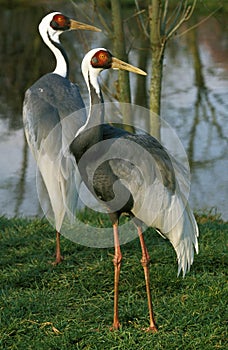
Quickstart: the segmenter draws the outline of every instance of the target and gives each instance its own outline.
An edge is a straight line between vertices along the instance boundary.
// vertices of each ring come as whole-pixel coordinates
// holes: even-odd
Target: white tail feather
[[[185,210],[175,226],[168,232],[165,235],[170,241],[174,248],[177,255],[178,267],[178,277],[182,269],[183,278],[188,270],[189,271],[194,259],[194,248],[198,255],[198,243],[197,238],[199,235],[198,227],[196,221],[192,212],[188,204],[186,204]]]

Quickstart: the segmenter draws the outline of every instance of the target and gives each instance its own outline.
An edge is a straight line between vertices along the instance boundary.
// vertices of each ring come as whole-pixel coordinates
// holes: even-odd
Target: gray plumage
[[[69,150],[69,144],[74,137],[77,131],[86,122],[86,116],[84,108],[84,104],[77,85],[70,82],[68,78],[69,72],[68,73],[69,66],[67,56],[59,40],[59,36],[66,31],[76,29],[81,29],[99,31],[97,28],[83,23],[77,22],[58,12],[54,12],[45,16],[39,24],[39,31],[42,38],[45,43],[51,50],[55,56],[56,60],[56,66],[53,72],[45,75],[36,82],[26,91],[23,106],[23,119],[25,132],[28,143],[38,166],[37,179],[38,194],[40,198],[40,202],[43,210],[46,215],[56,228],[58,234],[59,233],[66,213],[70,220],[74,218],[74,214],[77,203],[77,191],[80,181],[80,177],[77,171],[75,160]],[[80,110],[74,118],[68,117],[74,112]]]
[[[164,238],[168,238],[176,251],[178,263],[178,275],[182,269],[183,275],[189,270],[194,258],[194,248],[198,253],[198,227],[193,214],[187,201],[185,189],[189,187],[186,171],[168,152],[157,140],[150,135],[137,135],[128,133],[116,128],[108,128],[103,119],[103,113],[94,113],[91,107],[91,112],[88,116],[85,127],[78,131],[77,137],[71,145],[71,149],[79,166],[81,176],[89,189],[107,209],[113,224],[118,221],[121,214],[127,214],[150,227],[154,227]],[[92,50],[84,59],[82,66],[84,69],[83,73],[90,92],[90,100],[95,101],[94,95],[101,96],[97,81],[98,75],[102,68],[97,69],[91,66],[91,57],[97,50]],[[91,155],[87,154],[87,162],[80,162],[82,155],[94,145]],[[100,133],[96,132],[98,127],[93,125],[99,125]],[[91,137],[94,129],[94,138]]]
[[[29,146],[37,163],[39,170],[37,176],[38,192],[40,196],[40,201],[45,213],[49,219],[55,225],[57,231],[60,231],[67,207],[70,215],[74,212],[77,204],[77,192],[75,188],[80,181],[78,176],[74,158],[64,149],[72,139],[79,127],[81,127],[85,121],[85,117],[84,104],[77,85],[73,84],[66,78],[62,77],[57,74],[50,73],[42,77],[31,87],[26,91],[23,108],[23,117],[25,132]],[[77,118],[65,118],[79,109],[83,111],[77,113]],[[75,196],[71,198],[74,192]]]

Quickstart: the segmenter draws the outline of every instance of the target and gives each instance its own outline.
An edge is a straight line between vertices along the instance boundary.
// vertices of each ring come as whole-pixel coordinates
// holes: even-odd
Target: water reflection
[[[225,16],[220,15],[219,20],[213,17],[200,27],[184,36],[171,41],[167,47],[164,71],[162,106],[162,117],[170,123],[176,130],[188,154],[192,173],[192,184],[191,201],[195,209],[209,207],[216,207],[227,220],[226,187],[225,179],[228,162],[226,155],[227,151],[227,121],[228,62],[227,58],[228,48],[227,37],[224,27],[227,23]],[[38,1],[31,5],[23,7],[19,5],[12,8],[2,7],[0,26],[1,45],[0,58],[2,71],[0,77],[1,88],[0,99],[0,213],[11,216],[18,215],[26,216],[39,214],[40,210],[36,192],[35,177],[35,164],[29,151],[23,134],[21,113],[24,90],[42,75],[53,69],[55,61],[52,55],[42,42],[37,32],[37,26],[41,18],[49,11],[56,10],[52,8],[53,1]],[[99,36],[92,33],[71,32],[61,37],[69,55],[71,66],[71,80],[79,82],[83,97],[87,100],[87,95],[80,71],[80,63],[83,55],[89,48],[97,46],[106,47],[112,50],[112,44],[105,32]],[[84,2],[76,7],[69,1],[58,1],[58,8],[63,12],[79,20],[100,26],[101,24],[91,8],[90,21],[84,10],[88,5]],[[135,37],[137,30],[128,20],[128,30],[134,38],[134,45],[142,50],[134,50],[129,59],[137,57],[137,64],[141,67],[148,68],[150,57],[147,49],[148,45],[143,36]],[[147,104],[145,78],[133,77],[134,92],[133,101],[144,106]],[[103,81],[107,100],[113,99],[115,95],[109,91],[115,90],[115,75],[104,74]],[[108,12],[104,16],[109,28],[111,21]],[[129,41],[129,46],[133,43]],[[140,85],[139,89],[135,88]]]

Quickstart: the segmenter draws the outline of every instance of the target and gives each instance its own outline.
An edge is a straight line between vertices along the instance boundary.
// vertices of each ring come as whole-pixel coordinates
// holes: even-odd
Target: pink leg
[[[146,247],[141,227],[137,227],[140,241],[142,252],[142,256],[141,263],[143,267],[144,271],[146,286],[147,295],[148,303],[149,314],[150,320],[150,325],[148,329],[146,330],[150,331],[157,332],[157,326],[156,328],[153,312],[152,301],[150,288],[149,273],[149,265],[150,259],[148,251]]]
[[[60,234],[57,230],[56,232],[56,258],[54,262],[53,261],[53,265],[57,265],[63,261],[63,257],[61,256],[60,245]]]
[[[118,309],[118,300],[119,284],[119,280],[121,264],[122,256],[120,248],[118,233],[118,225],[116,222],[113,226],[114,239],[115,251],[114,259],[113,260],[115,273],[114,278],[114,314],[113,325],[113,329],[117,330],[120,326],[119,322]]]

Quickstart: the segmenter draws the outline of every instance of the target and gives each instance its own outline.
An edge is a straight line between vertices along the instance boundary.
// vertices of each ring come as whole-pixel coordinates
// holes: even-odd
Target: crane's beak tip
[[[116,58],[117,57],[112,57],[112,68],[115,69],[126,70],[133,73],[145,76],[148,74],[146,72],[138,68],[127,63]]]
[[[91,25],[76,21],[71,19],[70,22],[70,29],[73,30],[88,30],[98,32],[102,32],[102,30],[101,29]]]

